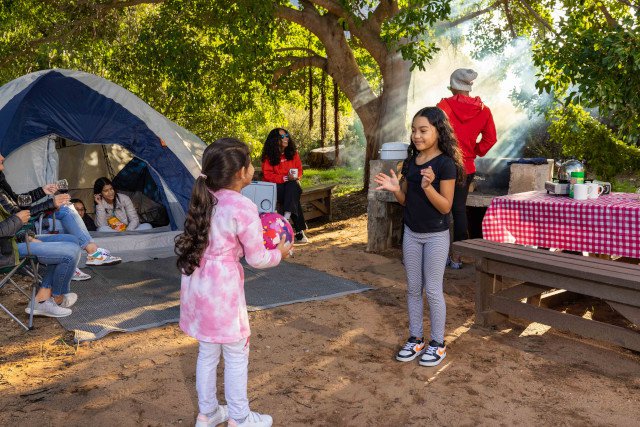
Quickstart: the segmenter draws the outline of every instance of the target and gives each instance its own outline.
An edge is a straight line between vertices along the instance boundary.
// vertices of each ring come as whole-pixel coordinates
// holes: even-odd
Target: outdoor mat
[[[75,332],[76,342],[96,340],[113,331],[135,331],[179,321],[179,303],[180,277],[175,266],[175,257],[147,261],[122,263],[115,266],[84,268],[93,277],[90,281],[72,282],[72,291],[78,294],[78,301],[73,307],[72,315],[58,319],[64,328]],[[258,270],[245,265],[245,292],[249,311],[255,311],[292,303],[331,298],[373,289],[362,284],[338,277],[294,263],[283,262],[278,266],[270,269]]]

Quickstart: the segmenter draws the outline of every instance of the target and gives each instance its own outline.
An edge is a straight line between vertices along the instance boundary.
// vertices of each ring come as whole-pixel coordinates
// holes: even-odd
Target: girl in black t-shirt
[[[444,340],[446,309],[443,291],[443,278],[450,240],[448,214],[451,210],[456,180],[463,181],[465,176],[461,153],[449,122],[443,111],[436,107],[422,108],[414,117],[411,129],[411,141],[408,151],[408,157],[403,164],[401,180],[391,169],[390,176],[380,172],[375,178],[379,190],[385,190],[393,192],[398,202],[404,206],[403,258],[407,276],[407,298],[409,321],[409,339],[395,356],[398,361],[407,362],[421,356],[419,364],[425,366],[437,366],[446,356],[446,346]],[[426,294],[430,309],[430,320],[431,332],[429,342],[426,346],[423,334],[423,290]]]

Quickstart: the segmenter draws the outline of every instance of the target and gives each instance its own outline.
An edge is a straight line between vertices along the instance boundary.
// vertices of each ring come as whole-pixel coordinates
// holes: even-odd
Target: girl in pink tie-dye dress
[[[263,246],[262,227],[256,206],[239,191],[250,183],[254,172],[247,145],[237,140],[224,137],[205,148],[203,156],[203,172],[195,183],[185,224],[185,232],[175,241],[179,268],[182,272],[180,326],[183,331],[199,341],[199,351],[196,370],[196,387],[198,394],[200,412],[195,426],[213,426],[228,420],[230,426],[271,426],[271,416],[250,412],[247,395],[247,379],[250,329],[244,291],[244,272],[239,260],[243,255],[248,264],[256,268],[273,267],[289,254],[290,246],[282,240],[276,249],[268,250]],[[216,372],[221,353],[225,360],[225,395],[227,406],[219,405],[216,396]]]

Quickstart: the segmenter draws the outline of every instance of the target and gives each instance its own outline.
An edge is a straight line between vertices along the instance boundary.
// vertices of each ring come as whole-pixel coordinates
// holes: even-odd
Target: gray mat
[[[123,263],[115,266],[86,268],[85,271],[93,276],[91,280],[80,282],[72,282],[72,291],[78,294],[78,301],[73,307],[73,315],[58,319],[64,328],[75,332],[75,341],[88,341],[98,339],[113,331],[136,331],[179,321],[179,302],[180,280],[175,264],[175,257],[148,261]],[[264,270],[254,269],[245,265],[245,291],[249,312],[298,302],[326,299],[372,289],[364,285],[292,263],[282,262],[278,267]]]

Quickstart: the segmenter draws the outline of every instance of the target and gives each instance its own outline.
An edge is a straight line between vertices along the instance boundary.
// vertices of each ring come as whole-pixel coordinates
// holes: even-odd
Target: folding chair
[[[41,279],[38,273],[37,257],[30,255],[29,241],[25,239],[27,246],[27,256],[19,260],[18,254],[17,245],[14,237],[12,241],[13,250],[16,261],[14,265],[0,267],[0,275],[2,278],[0,281],[0,290],[9,283],[13,285],[20,292],[29,299],[30,314],[29,315],[28,325],[26,325],[19,319],[4,305],[0,302],[0,308],[6,312],[10,317],[26,330],[31,330],[33,327],[33,316],[35,301],[35,295]],[[33,279],[30,296],[13,280],[13,276],[22,269],[29,276]],[[33,227],[33,223],[31,221],[22,228],[27,229]]]

